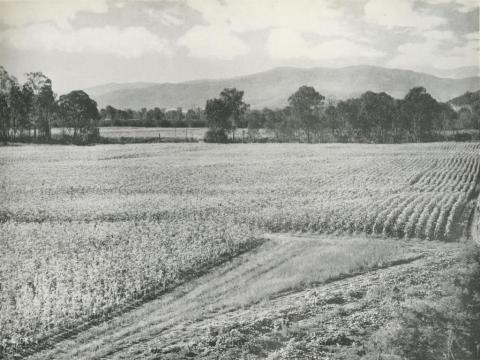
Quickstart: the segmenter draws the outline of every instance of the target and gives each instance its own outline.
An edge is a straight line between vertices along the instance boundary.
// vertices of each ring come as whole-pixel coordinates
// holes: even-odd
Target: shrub
[[[224,129],[219,129],[217,130],[213,129],[209,129],[206,133],[204,139],[205,142],[216,143],[227,143],[228,141],[228,137]]]

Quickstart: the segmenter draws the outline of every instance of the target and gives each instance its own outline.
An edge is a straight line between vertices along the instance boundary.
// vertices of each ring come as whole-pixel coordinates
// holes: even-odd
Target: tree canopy
[[[62,115],[65,119],[67,126],[73,128],[75,137],[77,133],[86,134],[91,130],[96,128],[99,117],[99,113],[97,107],[97,103],[93,100],[82,90],[76,90],[64,95],[60,96],[58,103],[59,108]]]
[[[301,86],[296,92],[289,97],[288,101],[294,116],[299,122],[299,126],[307,133],[307,141],[310,142],[310,134],[316,127],[320,126],[320,122],[322,118],[320,115],[320,110],[323,104],[324,96],[320,94],[311,86]]]
[[[224,89],[220,94],[221,97],[207,100],[205,108],[205,115],[207,120],[207,124],[210,129],[210,134],[213,139],[221,139],[224,141],[227,133],[231,132],[234,140],[235,134],[235,130],[241,121],[241,119],[249,107],[250,106],[243,101],[244,92],[233,88],[231,89]]]
[[[58,99],[52,88],[52,81],[44,74],[40,72],[31,72],[26,74],[26,80],[24,84],[20,84],[0,66],[0,135],[3,141],[16,140],[17,137],[30,138],[33,129],[33,140],[43,139],[51,140],[52,136],[51,128],[55,126],[67,129],[73,128],[74,136],[88,134],[96,128],[99,115],[96,102],[91,99],[84,91],[78,90],[62,96]]]

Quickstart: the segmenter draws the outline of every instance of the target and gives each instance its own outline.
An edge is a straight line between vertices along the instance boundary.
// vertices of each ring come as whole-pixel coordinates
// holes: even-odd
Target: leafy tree
[[[265,123],[265,119],[263,114],[261,111],[257,110],[251,110],[253,111],[248,111],[246,114],[246,118],[248,129],[259,129],[263,128]]]
[[[144,106],[140,111],[139,114],[139,118],[141,122],[142,120],[142,122],[146,120],[147,110]]]
[[[14,121],[18,119],[16,115],[14,120],[12,120],[12,115],[15,115],[15,108],[10,105],[13,105],[10,100],[11,98],[11,94],[15,94],[15,90],[12,91],[12,87],[18,87],[18,83],[16,78],[8,74],[8,72],[0,65],[0,92],[1,96],[0,103],[0,116],[2,136],[5,142],[8,140],[10,133],[10,128],[15,128],[16,125]],[[15,134],[15,131],[12,132]]]
[[[209,130],[207,133],[206,140],[218,142],[225,142],[227,138],[226,131],[230,130],[231,126],[231,121],[230,123],[229,118],[231,111],[223,99],[214,98],[207,100],[205,109],[205,113]]]
[[[91,135],[96,128],[99,117],[99,113],[97,107],[97,103],[93,100],[82,90],[76,90],[60,97],[58,101],[58,105],[62,115],[64,117],[66,125],[74,129],[74,138],[79,134],[84,135]]]
[[[165,117],[167,121],[175,127],[181,127],[184,125],[183,121],[184,117],[183,113],[182,108],[178,108],[174,110],[170,110],[165,113]]]
[[[48,139],[52,138],[51,137],[51,125],[56,113],[56,105],[55,96],[52,90],[51,85],[44,85],[41,89],[36,99],[38,115],[39,115],[39,129],[44,136]]]
[[[441,131],[445,132],[447,130],[453,130],[451,129],[457,130],[458,126],[457,120],[459,116],[455,111],[450,104],[446,103],[438,103],[438,116],[434,117],[433,126],[437,131]]]
[[[211,99],[207,100],[204,112],[209,130],[206,137],[208,141],[212,141],[225,142],[228,137],[227,133],[231,131],[232,132],[233,140],[235,140],[235,130],[241,121],[241,119],[248,108],[248,104],[243,102],[243,96],[244,92],[233,88],[231,89],[224,89],[220,94],[220,98]]]
[[[450,103],[453,104],[458,112],[463,123],[468,123],[468,126],[480,130],[480,90],[474,92],[468,92],[456,98],[451,100]]]
[[[298,129],[298,124],[297,117],[293,113],[291,106],[287,106],[276,113],[279,120],[278,124],[280,132],[283,136],[283,141],[289,141],[296,138],[296,133]]]
[[[10,88],[13,84],[18,84],[18,82],[16,78],[8,73],[4,68],[3,66],[0,66],[0,92],[9,92]]]
[[[162,111],[157,107],[153,108],[155,109],[151,109],[146,112],[145,117],[143,124],[145,126],[150,127],[157,126],[161,123],[160,122],[164,117],[164,115]]]
[[[113,123],[116,117],[117,110],[113,107],[109,105],[105,108],[105,120],[109,120]]]
[[[313,87],[307,86],[301,86],[294,94],[289,97],[288,101],[294,116],[298,119],[300,128],[301,128],[307,133],[307,141],[310,142],[310,137],[311,131],[315,129],[315,127],[319,125],[320,117],[320,110],[323,104],[325,97],[318,93]]]
[[[189,109],[186,114],[185,117],[185,123],[186,121],[188,127],[200,127],[205,125],[203,118],[203,114],[201,109],[199,108],[195,108],[197,109]]]
[[[395,100],[389,95],[384,92],[378,93],[368,91],[361,95],[360,100],[360,110],[358,118],[358,124],[360,129],[364,135],[368,135],[368,137],[377,141],[384,141],[386,132],[388,130],[393,131],[394,127]]]
[[[332,133],[333,134],[337,128],[338,123],[337,114],[337,110],[335,106],[336,105],[329,104],[325,109],[324,116],[325,114],[325,125],[329,128],[331,129]]]
[[[433,122],[439,111],[439,107],[437,101],[428,93],[424,87],[413,87],[406,95],[402,103],[404,116],[407,116],[405,123],[409,123],[409,128],[412,129],[415,141],[420,141],[425,139],[427,134],[432,128]]]
[[[462,128],[472,128],[474,129],[478,127],[478,124],[471,109],[467,107],[463,107],[458,110],[457,115],[458,122],[458,126]]]
[[[50,119],[53,115],[54,103],[55,103],[51,80],[41,72],[31,72],[26,74],[27,78],[26,86],[30,88],[33,95],[32,108],[32,114],[31,118],[34,129],[34,137],[37,138],[37,130],[43,131],[44,134],[47,138],[50,137]]]
[[[341,141],[353,141],[353,137],[355,136],[354,129],[358,127],[358,115],[360,111],[361,107],[361,103],[359,99],[350,99],[339,102],[336,109],[336,117],[337,123],[336,127],[337,131],[336,137]]]
[[[245,120],[247,124],[249,137],[254,138],[258,136],[260,129],[262,129],[263,128],[265,124],[265,120],[263,112],[259,110],[249,110],[245,115]]]
[[[32,88],[26,83],[22,86],[21,92],[22,98],[22,114],[20,120],[20,124],[19,124],[22,129],[27,129],[28,127],[30,137],[30,131],[31,127],[34,108],[34,96]]]
[[[275,111],[267,108],[262,109],[262,115],[264,119],[264,127],[267,129],[271,130],[275,133],[276,141],[280,140],[281,133],[280,132],[280,127],[279,125],[282,120],[278,110]]]
[[[24,103],[21,89],[17,83],[12,83],[8,95],[9,110],[10,116],[10,121],[12,129],[12,134],[14,140],[18,129],[22,122],[22,118],[24,115]]]
[[[235,140],[235,131],[237,127],[241,127],[242,123],[242,118],[245,113],[248,109],[249,105],[243,101],[244,91],[240,91],[235,88],[225,88],[220,94],[220,99],[224,102],[229,113],[228,115],[228,119],[230,122],[229,128],[232,132],[233,140]]]
[[[1,133],[1,137],[5,144],[7,143],[8,139],[10,124],[9,119],[10,121],[10,116],[8,102],[8,97],[6,92],[2,91],[0,91],[0,121],[1,127],[0,129]]]

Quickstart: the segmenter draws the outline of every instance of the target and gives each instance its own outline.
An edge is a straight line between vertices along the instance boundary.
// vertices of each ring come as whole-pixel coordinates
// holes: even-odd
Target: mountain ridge
[[[199,79],[176,83],[164,83],[144,82],[103,84],[84,90],[95,100],[101,108],[109,105],[119,108],[141,109],[143,107],[178,108],[203,107],[207,99],[217,96],[223,88],[232,87],[245,91],[245,100],[253,108],[269,107],[273,108],[285,106],[290,95],[302,85],[314,86],[324,96],[342,99],[357,96],[366,91],[385,92],[396,98],[402,98],[409,89],[415,86],[423,86],[436,98],[441,101],[447,101],[466,92],[480,90],[480,77],[476,76],[457,79],[439,77],[435,75],[408,70],[379,67],[367,65],[358,65],[339,68],[316,67],[312,68],[278,67],[262,72],[221,79]]]

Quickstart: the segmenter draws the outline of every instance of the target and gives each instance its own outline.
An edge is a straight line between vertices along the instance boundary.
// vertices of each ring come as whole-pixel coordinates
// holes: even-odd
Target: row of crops
[[[122,146],[69,147],[29,146],[2,149],[0,153],[0,338],[4,353],[15,351],[15,347],[31,344],[46,337],[65,332],[87,321],[102,318],[138,300],[158,293],[256,244],[263,232],[367,233],[382,236],[445,240],[455,239],[465,232],[475,205],[480,167],[480,143],[465,144],[353,145],[276,145],[147,144]]]

